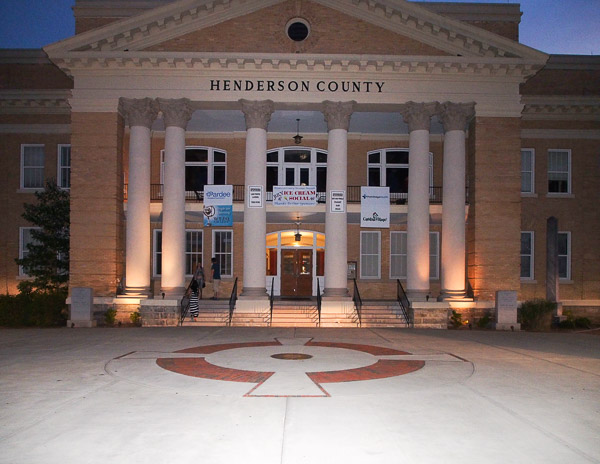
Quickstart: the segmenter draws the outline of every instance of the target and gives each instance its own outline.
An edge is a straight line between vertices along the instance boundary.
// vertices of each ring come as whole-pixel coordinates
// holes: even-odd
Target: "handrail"
[[[318,320],[318,324],[320,328],[321,318],[321,312],[322,298],[321,294],[320,287],[319,279],[317,277],[317,302]]]
[[[179,325],[182,326],[184,320],[187,315],[188,311],[189,311],[190,301],[189,292],[190,294],[190,288],[194,279],[192,278],[186,289],[186,290],[180,302],[180,318]]]
[[[273,316],[273,312],[274,292],[274,282],[275,278],[273,277],[272,279],[271,290],[269,298],[270,308],[270,323],[268,324],[272,325]]]
[[[353,279],[354,285],[354,290],[353,299],[357,313],[359,321],[359,326],[363,325],[362,324],[361,312],[362,310],[362,298],[361,298],[356,279]]]
[[[228,325],[231,326],[232,319],[235,306],[237,299],[237,289],[238,279],[236,276],[234,283],[232,291],[230,296],[229,303],[229,314]]]
[[[409,314],[410,302],[404,289],[399,279],[397,279],[397,300],[401,309],[403,316],[408,327],[411,327],[412,325]]]

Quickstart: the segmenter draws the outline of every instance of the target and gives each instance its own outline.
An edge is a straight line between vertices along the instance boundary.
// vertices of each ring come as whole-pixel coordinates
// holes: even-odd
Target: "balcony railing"
[[[361,203],[361,186],[347,186],[347,203]],[[161,202],[163,199],[164,191],[163,184],[151,184],[151,189],[150,193],[152,202]],[[442,187],[438,187],[434,186],[429,188],[429,199],[430,204],[442,204]],[[408,193],[390,193],[390,204],[395,205],[402,205],[408,202]],[[245,185],[233,185],[233,202],[243,202],[245,198]],[[203,202],[203,191],[185,191],[186,202]],[[326,192],[317,192],[318,203],[325,203],[326,199]],[[272,201],[272,192],[266,192],[266,201]],[[127,191],[128,185],[124,184],[124,199],[127,200]],[[468,203],[468,187],[466,193],[466,202]]]

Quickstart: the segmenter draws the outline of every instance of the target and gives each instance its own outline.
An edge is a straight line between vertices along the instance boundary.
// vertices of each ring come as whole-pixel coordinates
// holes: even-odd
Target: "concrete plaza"
[[[571,333],[399,330],[392,329],[190,328],[53,329],[0,330],[0,464],[173,463],[321,464],[352,463],[600,463],[600,337],[592,332]]]

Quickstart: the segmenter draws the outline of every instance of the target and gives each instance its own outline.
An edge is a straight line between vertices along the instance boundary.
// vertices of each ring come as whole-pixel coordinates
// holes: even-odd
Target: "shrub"
[[[488,314],[485,315],[477,321],[477,327],[480,328],[487,328],[491,321],[491,319],[490,315],[486,315]]]
[[[139,311],[136,311],[130,314],[130,319],[133,325],[138,326],[142,326],[141,315]]]
[[[462,326],[463,324],[462,319],[462,315],[455,310],[452,310],[452,314],[450,318],[450,322],[453,328],[458,328]]]
[[[116,318],[117,310],[113,308],[111,308],[106,311],[104,319],[107,326],[113,326],[115,323]]]
[[[565,310],[563,314],[567,318],[559,323],[559,328],[567,329],[571,329],[582,328],[589,329],[591,326],[591,321],[587,318],[583,317],[575,318],[571,310]]]
[[[551,326],[553,313],[556,308],[556,303],[545,299],[536,299],[523,302],[518,311],[519,319],[524,329],[535,331],[540,331],[549,330]]]
[[[61,290],[45,292],[35,292],[21,293],[17,295],[0,295],[0,326],[15,327],[49,327],[64,326],[68,317],[66,301],[67,295],[66,290]]]

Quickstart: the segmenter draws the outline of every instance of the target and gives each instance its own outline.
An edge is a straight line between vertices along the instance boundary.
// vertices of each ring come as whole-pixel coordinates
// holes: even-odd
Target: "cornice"
[[[568,119],[579,120],[600,120],[600,96],[524,96],[522,99],[524,106],[522,114],[522,118],[528,120],[564,120]]]
[[[414,56],[324,55],[223,53],[124,52],[72,52],[54,56],[53,61],[71,76],[75,71],[88,70],[108,70],[112,71],[147,70],[218,71],[241,71],[346,72],[361,72],[411,74],[468,75],[513,77],[521,81],[531,76],[540,70],[544,63],[533,63],[517,58],[447,57]]]
[[[70,106],[68,100],[71,96],[70,90],[35,90],[31,91],[23,90],[0,90],[0,114],[70,114]]]

